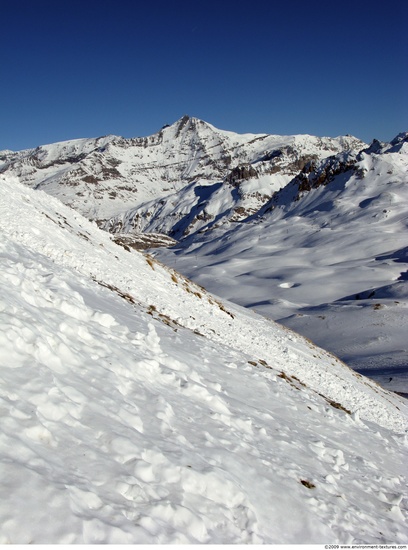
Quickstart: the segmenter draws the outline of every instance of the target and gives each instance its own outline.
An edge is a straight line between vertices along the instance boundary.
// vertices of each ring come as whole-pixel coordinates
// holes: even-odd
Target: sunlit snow
[[[0,312],[0,392],[2,416],[0,435],[1,486],[0,511],[0,543],[406,543],[407,531],[406,471],[408,412],[405,400],[353,372],[336,358],[295,333],[238,306],[217,299],[172,270],[135,251],[128,251],[112,242],[111,236],[46,194],[23,187],[15,180],[3,176],[0,182],[1,279]],[[294,277],[279,281],[283,292],[296,289]]]

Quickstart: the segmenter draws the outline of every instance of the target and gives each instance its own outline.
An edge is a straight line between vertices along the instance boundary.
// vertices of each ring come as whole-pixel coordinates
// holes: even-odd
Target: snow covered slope
[[[143,255],[116,245],[108,234],[49,196],[20,185],[17,181],[4,178],[0,182],[0,292],[0,393],[2,416],[0,436],[1,490],[0,507],[0,543],[380,543],[405,543],[407,535],[404,461],[407,453],[408,414],[406,401],[353,372],[337,359],[296,334],[238,306],[217,300],[176,272]]]
[[[162,128],[158,133],[148,137],[129,139],[113,136],[94,139],[76,140],[42,146],[35,149],[13,153],[5,151],[0,153],[0,172],[18,177],[20,182],[51,194],[91,219],[101,220],[122,214],[110,223],[118,231],[136,229],[152,232],[171,233],[176,238],[185,231],[199,228],[211,216],[216,217],[224,212],[219,212],[219,196],[206,210],[204,204],[215,189],[213,185],[226,179],[224,197],[230,204],[229,208],[257,209],[268,200],[273,192],[293,177],[310,158],[324,158],[333,153],[350,149],[362,149],[362,142],[350,136],[335,138],[319,138],[312,136],[288,136],[241,134],[219,130],[207,123],[195,118],[185,116],[172,125]],[[133,207],[137,208],[129,214],[121,215]],[[196,210],[195,216],[188,217],[190,210]],[[238,186],[243,178],[247,181],[244,186]],[[242,167],[251,166],[250,172]]]
[[[408,134],[401,134],[390,144],[375,143],[362,154],[344,153],[309,165],[268,203],[251,221],[222,228],[203,235],[194,235],[172,249],[157,251],[157,256],[211,291],[244,306],[251,308],[298,331],[332,352],[357,369],[364,369],[390,389],[408,393],[407,345],[406,336],[408,329],[408,231]]]

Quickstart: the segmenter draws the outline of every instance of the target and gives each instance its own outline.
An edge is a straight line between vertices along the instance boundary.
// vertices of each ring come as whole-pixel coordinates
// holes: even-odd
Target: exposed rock
[[[311,190],[330,183],[337,175],[344,173],[355,168],[357,157],[354,155],[338,155],[329,158],[322,162],[312,161],[306,164],[303,169],[293,181],[293,184],[297,185],[299,193],[307,192]],[[296,198],[296,201],[299,197],[299,194]]]
[[[129,250],[133,248],[137,250],[144,250],[152,248],[165,247],[172,246],[178,242],[167,235],[152,233],[140,233],[136,234],[127,233],[125,234],[118,234],[113,237],[114,242]]]
[[[255,168],[250,164],[245,164],[237,166],[226,176],[225,181],[229,183],[234,186],[238,186],[240,182],[258,177],[258,174]]]

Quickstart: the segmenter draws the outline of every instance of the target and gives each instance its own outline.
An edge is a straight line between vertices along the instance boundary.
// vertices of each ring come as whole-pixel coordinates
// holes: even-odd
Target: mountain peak
[[[191,117],[187,114],[184,115],[180,118],[182,119],[179,119],[178,123],[183,124],[185,124],[191,120],[192,120],[193,117]]]
[[[176,137],[178,137],[183,130],[191,130],[196,129],[198,124],[203,124],[203,121],[195,117],[192,117],[186,114],[185,114],[171,126],[176,129]]]
[[[37,150],[6,155],[0,159],[1,172],[15,175],[25,184],[54,194],[91,219],[106,220],[156,200],[155,214],[142,212],[137,216],[131,215],[133,229],[171,234],[175,238],[200,229],[218,219],[218,209],[222,207],[226,215],[237,221],[255,212],[269,199],[272,194],[296,175],[311,158],[322,158],[353,147],[359,150],[366,144],[358,141],[350,143],[350,138],[318,138],[311,136],[282,136],[262,134],[243,134],[222,130],[198,118],[185,114],[179,120],[148,137],[127,139],[108,136],[95,139],[74,140],[41,147]],[[193,182],[208,186],[228,182],[228,176],[234,169],[234,181],[240,192],[231,195],[231,186],[228,185],[210,200],[209,187],[206,193],[189,190]],[[172,203],[185,205],[189,213],[187,216],[178,210],[174,213],[166,211]],[[159,204],[171,192],[180,193],[184,188],[186,193],[165,204]],[[237,179],[237,174],[246,174],[245,184]],[[158,227],[146,227],[147,223],[157,223]],[[253,167],[243,172],[239,166]],[[248,180],[248,173],[253,175],[253,181]]]
[[[183,129],[184,128],[188,129],[191,125],[192,120],[190,116],[188,115],[184,115],[180,120],[176,122],[177,131],[176,133],[176,137],[178,136]]]

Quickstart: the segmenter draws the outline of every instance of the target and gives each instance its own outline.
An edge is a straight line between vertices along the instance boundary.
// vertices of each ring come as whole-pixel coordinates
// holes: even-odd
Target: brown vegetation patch
[[[146,255],[146,261],[150,267],[154,270],[155,270],[154,264],[156,263],[154,259],[149,255]]]
[[[99,284],[99,285],[109,289],[110,290],[116,293],[116,294],[130,303],[134,304],[137,303],[133,297],[128,293],[122,291],[118,288],[113,285],[98,280],[94,278],[92,279]]]
[[[347,414],[351,414],[351,411],[349,410],[339,403],[319,393],[320,396],[324,398],[327,402],[329,404],[334,408],[341,410],[347,413]]]

